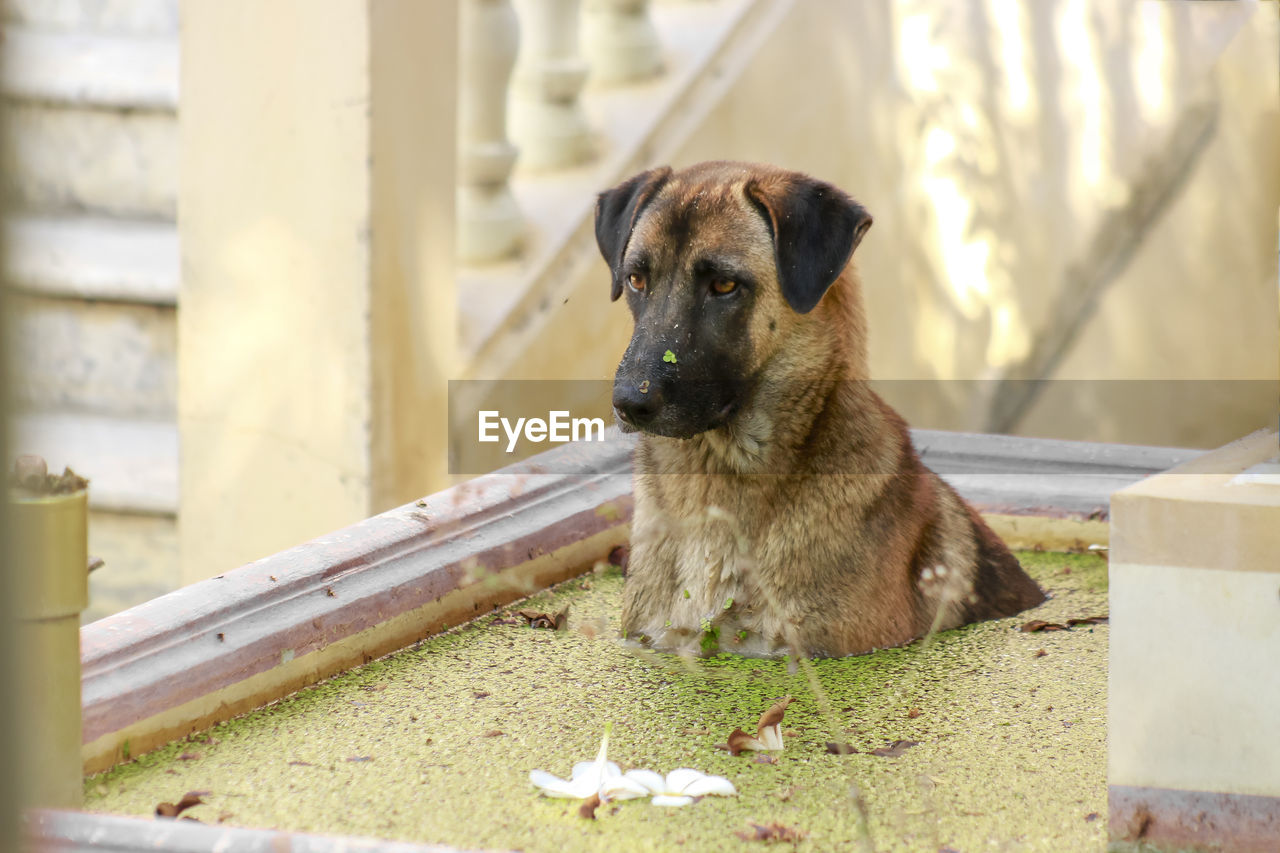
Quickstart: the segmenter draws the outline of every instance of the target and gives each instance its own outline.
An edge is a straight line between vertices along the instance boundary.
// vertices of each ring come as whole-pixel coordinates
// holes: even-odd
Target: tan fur
[[[627,252],[645,251],[674,267],[707,252],[730,253],[747,265],[760,285],[739,357],[746,371],[761,376],[752,395],[727,424],[685,439],[642,434],[635,458],[635,513],[622,619],[624,631],[664,649],[696,650],[717,631],[721,650],[773,656],[793,648],[808,655],[844,655],[903,644],[929,631],[1030,606],[1043,597],[988,530],[950,488],[918,462],[903,421],[868,388],[866,321],[859,278],[850,262],[809,314],[794,312],[781,293],[770,228],[745,190],[752,180],[757,193],[785,194],[797,176],[768,166],[708,163],[673,175],[636,217]],[[983,554],[1012,593],[977,585],[980,540],[987,543]],[[676,335],[683,318],[670,310],[657,319]],[[679,239],[672,239],[674,217],[683,217]]]

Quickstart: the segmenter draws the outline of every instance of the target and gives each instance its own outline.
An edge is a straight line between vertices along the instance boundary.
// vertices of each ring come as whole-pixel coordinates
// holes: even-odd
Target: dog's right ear
[[[622,281],[619,268],[633,228],[641,210],[656,194],[672,173],[671,168],[665,166],[640,173],[598,196],[595,212],[595,231],[598,247],[610,268],[612,280],[611,300],[615,301],[622,295]]]

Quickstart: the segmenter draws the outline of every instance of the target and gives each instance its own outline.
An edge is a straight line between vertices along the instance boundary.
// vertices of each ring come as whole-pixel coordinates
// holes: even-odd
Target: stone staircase
[[[180,264],[176,223],[178,62],[178,0],[10,0],[5,11],[3,64],[0,81],[7,103],[5,190],[10,200],[4,235],[6,279],[12,289],[13,384],[19,411],[13,427],[15,448],[44,455],[54,465],[70,464],[91,479],[91,550],[107,559],[108,567],[95,575],[90,618],[150,597],[175,586],[178,441],[176,422],[176,310]]]
[[[177,227],[179,59],[178,0],[8,0],[0,84],[8,104],[6,186],[11,201],[4,235],[6,278],[12,290],[14,384],[20,411],[14,425],[15,450],[40,453],[54,466],[69,464],[92,480],[90,548],[108,564],[94,576],[89,620],[172,589],[180,583],[176,526],[179,498],[176,323],[181,265]],[[588,153],[565,164],[536,166],[513,154],[509,192],[514,193],[520,249],[494,258],[465,258],[458,269],[460,360],[468,376],[505,376],[549,335],[546,306],[564,303],[564,271],[590,279],[598,258],[590,223],[594,194],[654,159],[667,157],[703,121],[792,4],[792,0],[589,0],[580,6],[584,58],[555,56],[572,5],[506,0],[491,5],[463,0],[463,9],[502,11],[503,19],[472,20],[461,62],[514,63],[517,44],[503,35],[515,10],[521,12],[526,66],[518,66],[512,103],[579,116]],[[582,79],[594,68],[580,102],[567,109],[555,87],[567,67]],[[497,115],[508,110],[506,84],[491,80],[470,93]],[[472,145],[505,147],[505,141],[473,137],[463,141],[459,183],[466,198]],[[560,124],[542,122],[550,140],[516,138],[524,152],[562,145]],[[493,227],[483,210],[477,222],[460,201],[459,229]],[[458,84],[467,93],[465,68]]]

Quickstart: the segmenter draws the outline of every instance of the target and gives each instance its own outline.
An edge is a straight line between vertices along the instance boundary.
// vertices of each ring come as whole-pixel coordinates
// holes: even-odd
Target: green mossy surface
[[[1099,557],[1045,552],[1018,555],[1052,598],[1028,614],[942,633],[928,643],[807,665],[724,656],[695,661],[627,649],[615,637],[622,578],[614,571],[561,585],[520,606],[552,611],[570,605],[570,629],[558,632],[491,624],[494,615],[343,675],[244,717],[86,780],[87,810],[150,817],[158,801],[176,801],[187,790],[207,790],[206,803],[187,813],[207,822],[532,851],[722,849],[745,845],[732,835],[753,822],[779,822],[809,832],[802,849],[1080,851],[1106,848],[1106,625],[1049,633],[1019,633],[1015,627],[1033,618],[1054,621],[1106,613],[1106,565]],[[682,765],[729,777],[740,792],[736,798],[707,798],[683,809],[657,808],[642,800],[605,805],[594,822],[577,816],[578,801],[544,799],[527,780],[531,768],[567,776],[573,763],[594,758],[606,722],[614,724],[609,757],[622,765],[666,772]],[[791,734],[775,764],[758,763],[753,752],[734,757],[716,748],[736,726],[754,732],[757,717],[779,696],[795,696],[783,725]],[[900,739],[920,741],[899,758],[828,754],[824,743],[837,740],[866,751]]]

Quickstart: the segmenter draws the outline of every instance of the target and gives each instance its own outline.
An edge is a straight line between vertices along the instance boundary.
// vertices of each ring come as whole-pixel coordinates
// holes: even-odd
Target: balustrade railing
[[[499,261],[519,255],[524,221],[509,184],[514,167],[529,173],[551,173],[588,162],[596,155],[595,136],[579,101],[584,85],[612,86],[634,84],[659,74],[663,68],[661,43],[649,15],[648,0],[462,0],[460,39],[458,254],[464,264]]]

